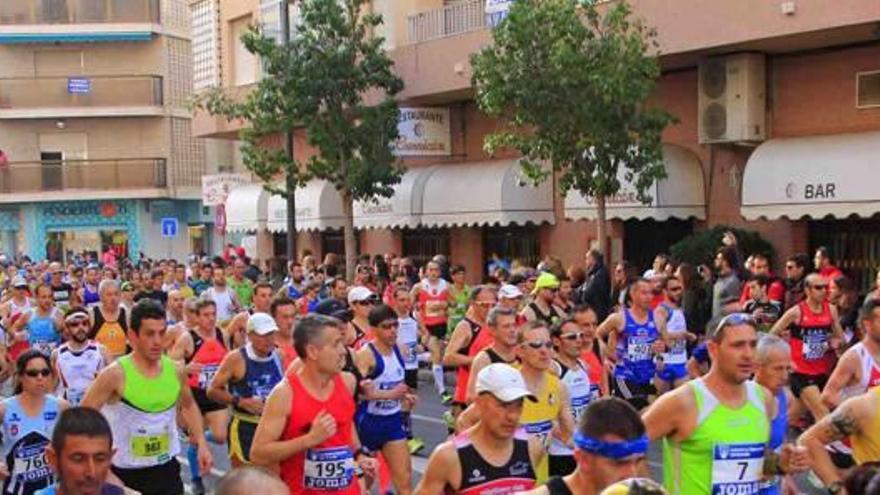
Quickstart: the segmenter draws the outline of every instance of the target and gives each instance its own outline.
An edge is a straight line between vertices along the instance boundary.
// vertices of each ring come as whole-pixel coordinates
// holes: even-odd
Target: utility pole
[[[287,248],[286,253],[288,262],[297,261],[297,251],[296,246],[297,236],[295,228],[296,224],[295,216],[296,212],[295,192],[297,184],[292,173],[287,173],[286,179],[287,221]],[[291,38],[290,34],[291,30],[289,11],[289,0],[280,0],[279,7],[280,20],[281,24],[281,45],[286,48]],[[290,163],[294,163],[294,141],[293,130],[285,130],[284,135],[284,150]]]

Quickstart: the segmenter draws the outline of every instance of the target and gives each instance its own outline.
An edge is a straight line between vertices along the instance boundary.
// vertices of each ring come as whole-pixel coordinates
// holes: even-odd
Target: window
[[[865,72],[857,74],[857,108],[875,107],[880,106],[880,71],[874,71],[872,72]]]
[[[266,36],[275,39],[280,39],[281,30],[280,13],[281,2],[278,0],[261,0],[260,11],[260,22]],[[289,10],[288,14],[291,32],[294,32],[296,27],[300,24],[301,20],[299,2],[289,3]]]
[[[437,254],[442,254],[449,255],[450,249],[449,231],[446,229],[407,229],[403,231],[403,256],[411,258],[416,267],[424,266],[424,264]]]
[[[219,86],[220,82],[220,64],[218,26],[218,9],[216,0],[202,0],[191,5],[192,21],[192,50],[193,90],[198,91]]]
[[[329,253],[337,254],[344,267],[345,252],[344,233],[342,229],[336,230],[329,230],[321,233],[321,251],[322,257],[327,255]],[[355,242],[357,246],[360,246],[360,231],[355,230]]]
[[[247,33],[253,19],[249,16],[230,22],[230,31],[232,38],[232,66],[233,84],[236,86],[248,85],[257,82],[258,68],[257,60],[256,56],[248,51],[241,39],[243,35]]]
[[[506,227],[486,227],[483,232],[483,258],[485,267],[493,253],[498,254],[501,258],[509,261],[518,260],[522,262],[527,266],[536,266],[540,261],[540,245],[538,233],[540,227],[532,225],[521,227],[512,226]]]

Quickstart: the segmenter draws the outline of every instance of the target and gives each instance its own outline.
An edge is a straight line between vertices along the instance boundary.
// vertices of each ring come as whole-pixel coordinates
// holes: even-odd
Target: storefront
[[[18,251],[18,236],[20,229],[19,210],[16,208],[0,209],[0,252],[10,257],[15,255]]]

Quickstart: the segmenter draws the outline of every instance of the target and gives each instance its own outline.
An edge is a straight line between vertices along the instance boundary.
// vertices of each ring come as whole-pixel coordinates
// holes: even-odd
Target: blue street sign
[[[161,220],[162,237],[167,238],[172,238],[177,237],[178,233],[178,219],[174,217],[166,217]]]
[[[86,94],[90,93],[91,86],[90,79],[84,78],[68,78],[68,92],[71,94]]]

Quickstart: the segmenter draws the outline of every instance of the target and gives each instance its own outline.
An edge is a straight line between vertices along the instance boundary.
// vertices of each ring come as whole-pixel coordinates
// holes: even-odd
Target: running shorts
[[[573,455],[549,455],[549,474],[551,477],[556,476],[562,477],[571,474],[576,469],[577,464]]]
[[[112,472],[123,482],[126,487],[137,491],[143,495],[184,495],[184,486],[180,475],[181,471],[180,464],[175,458],[163,464],[145,468],[119,468],[111,465]]]
[[[378,452],[386,443],[401,440],[405,440],[407,437],[403,422],[402,414],[400,412],[386,416],[382,416],[365,413],[360,416],[357,429],[362,445],[371,452]]]
[[[685,364],[665,364],[662,369],[657,371],[657,377],[662,380],[671,383],[677,380],[679,380],[687,376],[688,374]]]
[[[657,394],[656,388],[653,383],[641,383],[623,379],[616,376],[612,381],[614,395],[628,402],[639,411],[649,405],[649,396],[653,396]]]
[[[410,389],[414,390],[418,390],[418,369],[407,369],[405,371],[404,382]]]
[[[228,452],[230,459],[234,458],[244,463],[250,463],[250,453],[255,433],[257,427],[257,423],[245,419],[233,414],[229,423],[228,440]]]
[[[817,387],[820,393],[825,386],[829,377],[828,375],[809,375],[796,372],[792,372],[790,376],[790,387],[794,396],[800,398],[802,391],[808,387],[813,386]]]
[[[228,406],[211,400],[207,396],[206,391],[200,388],[190,387],[193,396],[198,406],[201,413],[204,414],[226,409]]]
[[[447,333],[447,325],[444,321],[444,323],[433,325],[427,325],[426,328],[430,336],[434,337],[441,340],[445,340]]]

